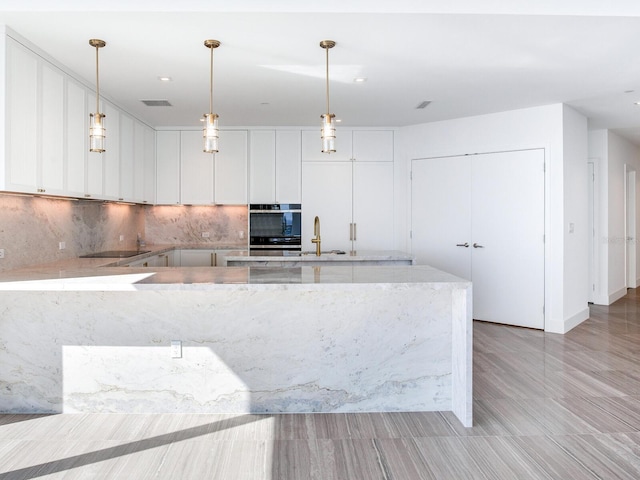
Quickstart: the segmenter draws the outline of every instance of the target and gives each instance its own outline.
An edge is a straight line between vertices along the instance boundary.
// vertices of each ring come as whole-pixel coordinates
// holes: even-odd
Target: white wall
[[[586,252],[586,169],[587,120],[569,107],[557,104],[546,106],[404,127],[399,130],[396,139],[397,205],[406,205],[396,209],[396,229],[405,233],[404,239],[399,239],[398,248],[409,250],[410,189],[409,172],[411,159],[419,158],[533,148],[544,148],[546,153],[546,178],[545,205],[546,209],[545,298],[546,314],[545,331],[564,333],[588,317],[586,274],[588,267]],[[565,235],[565,217],[575,224],[575,232],[569,241]],[[565,256],[570,249],[581,241],[585,246],[567,256],[565,265]],[[582,186],[573,189],[573,177],[577,176],[576,183],[582,182]]]
[[[563,149],[564,229],[564,259],[563,263],[564,293],[564,317],[567,328],[572,328],[584,320],[586,304],[588,297],[588,282],[589,266],[588,261],[589,249],[588,208],[587,204],[588,196],[587,180],[588,178],[586,164],[588,157],[588,143],[587,118],[565,105],[563,109]]]

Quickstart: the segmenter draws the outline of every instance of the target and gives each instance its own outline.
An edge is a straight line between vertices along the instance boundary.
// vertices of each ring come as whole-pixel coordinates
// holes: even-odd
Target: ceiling
[[[86,0],[0,0],[0,21],[93,86],[95,82],[95,50],[87,44],[90,38],[104,39],[108,45],[100,51],[100,93],[153,127],[198,127],[209,103],[209,50],[203,45],[204,39],[218,39],[222,44],[215,52],[214,111],[220,115],[220,126],[318,126],[325,107],[325,52],[318,44],[328,38],[338,43],[329,53],[331,109],[345,126],[400,126],[564,102],[588,116],[590,128],[609,128],[640,144],[640,89],[640,62],[635,60],[640,39],[640,2],[629,0],[579,0],[509,0],[455,0],[447,2],[428,0],[363,1],[251,0],[218,1],[214,0],[110,0],[101,5],[87,5]],[[171,107],[146,107],[140,100],[169,100]],[[423,100],[431,102],[425,109],[416,108]],[[173,81],[161,83],[159,76],[170,76]],[[365,77],[367,82],[355,83],[355,77]]]

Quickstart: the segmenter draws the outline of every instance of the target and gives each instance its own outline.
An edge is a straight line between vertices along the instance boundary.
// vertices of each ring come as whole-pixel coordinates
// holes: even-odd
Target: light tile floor
[[[464,429],[451,413],[330,414],[300,415],[241,415],[237,416],[177,414],[155,415],[84,414],[66,415],[0,415],[0,479],[231,479],[300,480],[445,479],[640,479],[640,292],[633,291],[610,307],[592,306],[590,319],[564,336],[480,322],[474,323],[474,428]]]

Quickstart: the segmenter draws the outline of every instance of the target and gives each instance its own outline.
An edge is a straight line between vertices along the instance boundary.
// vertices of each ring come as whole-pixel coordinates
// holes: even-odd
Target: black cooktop
[[[125,258],[147,253],[151,251],[131,250],[124,250],[122,251],[106,251],[89,254],[81,256],[79,258]]]

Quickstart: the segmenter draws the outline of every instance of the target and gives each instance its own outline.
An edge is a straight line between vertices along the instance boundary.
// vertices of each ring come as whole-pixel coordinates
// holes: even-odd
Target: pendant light
[[[324,40],[320,42],[320,47],[326,50],[326,100],[327,106],[326,113],[321,115],[322,121],[321,133],[322,145],[322,153],[333,153],[336,151],[335,146],[336,131],[335,130],[335,114],[330,113],[329,98],[329,49],[333,48],[336,44],[336,42],[331,40]]]
[[[203,151],[206,153],[218,153],[218,147],[219,132],[218,127],[218,115],[213,112],[213,50],[221,45],[218,40],[213,40],[209,39],[204,41],[205,46],[210,49],[210,91],[209,114],[204,114],[203,121],[204,121],[203,134],[204,146]]]
[[[89,127],[90,141],[90,151],[101,153],[105,151],[105,146],[106,130],[104,126],[104,121],[105,115],[100,112],[99,101],[100,103],[99,88],[99,66],[98,55],[99,49],[106,46],[106,42],[99,39],[90,39],[89,44],[96,49],[96,109],[95,113],[90,113],[90,123]]]

